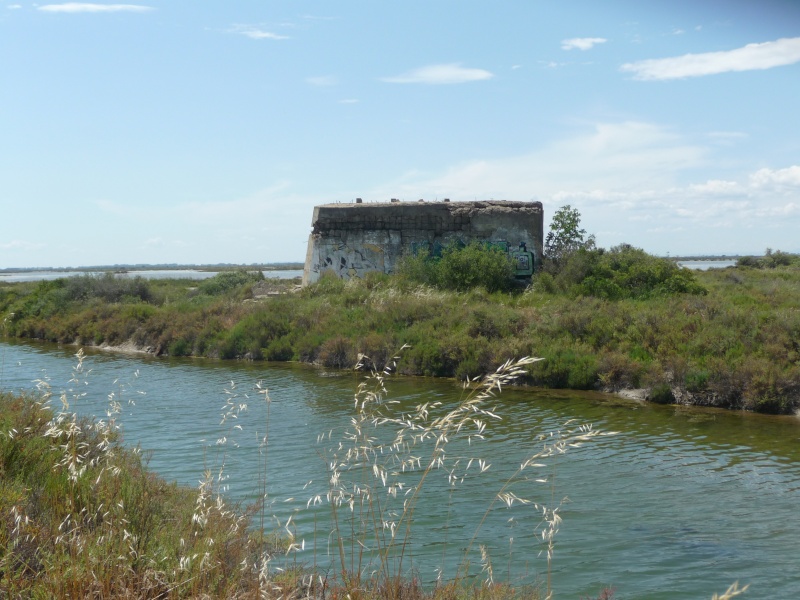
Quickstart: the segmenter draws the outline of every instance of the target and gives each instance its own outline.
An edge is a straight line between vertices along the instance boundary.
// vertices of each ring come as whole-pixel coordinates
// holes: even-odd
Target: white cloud
[[[340,102],[338,103],[345,104],[355,104],[359,102],[359,100],[357,99],[343,99],[338,101]]]
[[[291,39],[287,36],[264,30],[259,27],[251,25],[235,25],[228,30],[229,33],[232,33],[245,36],[251,39],[260,40],[265,39],[278,40]]]
[[[742,195],[747,193],[747,189],[735,181],[715,180],[709,180],[703,183],[689,185],[688,188],[691,192],[698,194],[711,195]]]
[[[451,84],[462,83],[489,79],[493,77],[492,73],[482,69],[461,67],[460,63],[451,63],[425,66],[397,76],[381,78],[383,82],[394,83]]]
[[[564,50],[578,49],[583,51],[591,49],[593,46],[607,42],[607,39],[601,38],[590,37],[588,38],[576,38],[566,39],[561,42],[561,48]]]
[[[468,198],[525,199],[533,195],[548,196],[561,192],[576,192],[597,189],[621,192],[630,189],[641,190],[653,186],[671,187],[679,173],[686,169],[702,166],[706,160],[707,148],[689,143],[665,128],[649,123],[631,121],[627,122],[595,124],[585,133],[558,141],[531,153],[503,158],[476,160],[455,166],[440,174],[430,175],[411,173],[381,189],[376,197],[417,197],[421,194],[436,197]]]
[[[106,4],[84,3],[66,3],[62,4],[49,4],[37,7],[37,10],[45,12],[78,13],[122,12],[145,12],[155,10],[151,7],[142,5],[124,4]]]
[[[707,133],[706,137],[714,143],[718,145],[724,145],[729,146],[734,144],[741,140],[747,139],[748,135],[744,132],[728,131],[716,131]]]
[[[407,200],[448,197],[455,201],[480,199],[539,200],[544,203],[546,220],[560,206],[570,204],[580,210],[585,228],[598,234],[598,243],[606,247],[625,242],[659,254],[717,253],[721,254],[754,253],[769,245],[787,251],[800,251],[796,231],[800,230],[800,166],[755,169],[732,174],[726,166],[725,177],[697,177],[698,172],[714,173],[713,146],[706,135],[702,144],[651,122],[596,123],[582,132],[522,155],[475,160],[438,172],[413,171],[364,193],[368,199],[396,197]]]
[[[7,9],[11,10],[15,10],[23,8],[22,7],[22,5],[17,4],[7,5]]]
[[[800,166],[792,166],[784,169],[775,170],[763,168],[751,175],[750,179],[751,185],[757,188],[771,188],[776,190],[793,189],[796,193],[800,193]]]
[[[636,80],[662,80],[701,76],[736,71],[761,70],[800,62],[800,37],[795,38],[785,38],[769,42],[750,44],[733,50],[695,54],[687,54],[682,56],[659,59],[650,59],[624,64],[620,67],[620,71],[632,73]]]
[[[306,78],[306,82],[311,85],[323,87],[326,86],[333,86],[338,84],[338,79],[334,76],[318,76],[316,77],[310,77]]]

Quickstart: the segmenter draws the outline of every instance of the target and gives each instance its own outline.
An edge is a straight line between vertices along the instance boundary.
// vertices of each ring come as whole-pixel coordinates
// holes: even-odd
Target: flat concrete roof
[[[345,210],[356,207],[361,208],[382,208],[426,206],[432,205],[439,206],[457,208],[488,208],[492,207],[513,208],[542,208],[542,203],[537,201],[486,200],[474,201],[451,201],[445,202],[440,200],[434,201],[423,200],[422,202],[416,201],[378,202],[366,201],[359,203],[354,201],[348,202],[341,202],[318,205],[314,208],[337,209]]]

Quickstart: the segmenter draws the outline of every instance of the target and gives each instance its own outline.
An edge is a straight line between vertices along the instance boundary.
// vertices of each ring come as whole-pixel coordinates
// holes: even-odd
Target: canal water
[[[537,435],[563,429],[566,422],[591,423],[595,430],[618,432],[573,449],[535,471],[535,479],[513,488],[516,494],[541,504],[562,504],[550,571],[556,598],[595,597],[603,586],[615,586],[618,598],[709,598],[735,581],[751,584],[747,598],[800,598],[800,419],[793,416],[769,416],[719,410],[650,405],[602,394],[505,389],[494,404],[501,420],[488,422],[484,440],[472,439],[470,446],[454,439],[448,455],[480,458],[490,467],[480,476],[475,462],[463,483],[450,487],[444,472],[433,472],[420,494],[404,565],[413,568],[425,582],[452,577],[474,534],[477,541],[468,556],[476,573],[481,569],[480,543],[488,549],[495,580],[519,584],[545,580],[548,568],[541,536],[541,510],[530,505],[494,505],[476,536],[475,531],[499,489],[525,458],[541,447]],[[124,440],[148,453],[150,467],[168,479],[196,487],[206,469],[222,476],[226,496],[232,501],[251,502],[261,495],[260,474],[265,463],[270,522],[283,525],[291,515],[291,528],[305,547],[290,560],[327,567],[333,553],[329,507],[324,503],[307,509],[308,501],[327,491],[326,460],[354,413],[354,393],[364,375],[322,371],[295,365],[158,358],[88,351],[79,383],[70,382],[76,348],[45,344],[0,342],[0,390],[31,390],[34,380],[46,380],[55,393],[87,393],[73,405],[81,413],[104,415],[109,393],[122,399]],[[427,401],[454,406],[464,392],[451,381],[399,377],[387,379],[388,397],[406,412]],[[221,425],[222,414],[245,403],[248,408]],[[385,494],[377,496],[388,514],[393,508]],[[269,390],[269,405],[255,386],[258,382]],[[412,472],[399,476],[409,487],[416,480]],[[350,525],[344,517],[338,530],[346,537]],[[367,486],[369,478],[357,470],[358,481]],[[375,430],[374,437],[392,435]]]

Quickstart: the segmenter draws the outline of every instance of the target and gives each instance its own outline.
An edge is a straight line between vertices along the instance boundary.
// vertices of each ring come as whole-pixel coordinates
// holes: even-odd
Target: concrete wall
[[[398,259],[404,254],[421,245],[438,243],[442,245],[457,240],[467,243],[474,241],[506,241],[514,248],[523,242],[534,255],[536,267],[541,263],[543,243],[543,210],[540,202],[478,201],[474,202],[412,202],[328,204],[314,207],[303,279],[303,284],[314,283],[324,271],[331,271],[343,278],[361,277],[368,271],[391,273]]]

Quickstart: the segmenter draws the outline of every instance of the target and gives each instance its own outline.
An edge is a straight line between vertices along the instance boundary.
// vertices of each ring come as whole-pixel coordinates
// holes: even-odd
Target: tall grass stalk
[[[393,371],[399,357],[395,357],[381,372],[373,369],[359,386],[354,397],[355,413],[337,444],[322,452],[328,466],[329,479],[326,499],[330,507],[332,523],[331,538],[335,543],[339,574],[348,589],[361,589],[365,583],[389,587],[409,576],[411,569],[414,516],[428,479],[436,472],[443,473],[447,481],[448,515],[453,496],[465,479],[487,472],[491,465],[478,451],[478,443],[487,435],[489,422],[501,419],[491,402],[502,389],[524,375],[529,367],[542,359],[529,357],[507,361],[494,372],[480,380],[473,380],[456,406],[448,409],[436,401],[419,404],[409,411],[398,410],[397,401],[388,400],[385,380]],[[602,434],[590,426],[568,423],[566,430],[539,434],[535,443],[542,446],[527,457],[489,502],[458,562],[454,584],[471,577],[470,560],[472,548],[479,538],[481,527],[499,503],[505,506],[524,505],[533,508],[537,524],[533,528],[544,544],[549,574],[552,564],[555,539],[561,519],[559,512],[560,503],[535,501],[536,489],[520,490],[525,484],[548,484],[555,490],[555,471],[547,475],[548,462]],[[494,570],[488,548],[479,543],[481,569],[485,585],[494,586]],[[320,503],[322,494],[309,499],[309,505]],[[443,582],[445,547],[439,577]],[[552,585],[548,574],[547,594],[552,596]],[[319,438],[327,442],[333,440],[330,433]],[[373,364],[365,356],[358,365]],[[454,441],[460,441],[454,452],[451,448]]]

